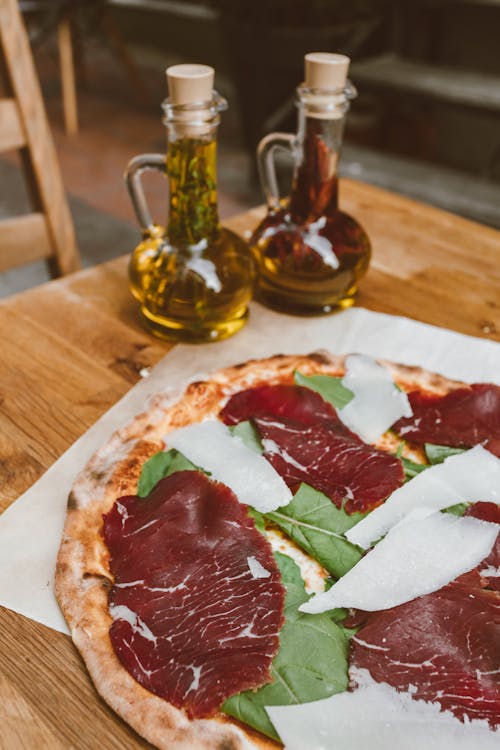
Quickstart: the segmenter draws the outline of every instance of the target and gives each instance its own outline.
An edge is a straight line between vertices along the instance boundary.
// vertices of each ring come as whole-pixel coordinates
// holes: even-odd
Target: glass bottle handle
[[[166,160],[164,155],[160,154],[142,154],[131,159],[127,166],[125,173],[125,180],[128,191],[141,232],[143,236],[150,237],[158,236],[160,228],[153,221],[148,205],[142,182],[142,175],[145,171],[152,170],[156,170],[166,174]],[[161,231],[163,234],[163,227]]]
[[[294,155],[296,144],[296,136],[292,134],[279,132],[266,135],[259,143],[257,149],[257,160],[260,179],[262,188],[265,195],[269,210],[273,212],[279,210],[281,206],[278,183],[276,175],[274,156],[277,149],[281,149],[290,152]]]

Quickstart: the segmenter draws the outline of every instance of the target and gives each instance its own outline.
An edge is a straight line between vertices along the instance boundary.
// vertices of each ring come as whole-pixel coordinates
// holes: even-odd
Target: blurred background
[[[137,153],[165,151],[165,135],[159,106],[166,95],[165,67],[180,62],[202,62],[216,67],[216,87],[230,102],[219,132],[219,199],[222,218],[263,202],[255,170],[255,147],[262,135],[275,130],[295,131],[294,89],[303,78],[303,55],[311,51],[343,52],[352,58],[350,77],[360,93],[348,117],[340,173],[416,198],[492,226],[500,227],[500,0],[271,0],[21,0],[20,5],[27,26],[74,221],[83,265],[92,265],[131,251],[140,238],[122,178],[127,161]],[[16,154],[6,154],[0,160],[0,217],[24,213],[28,201]],[[47,279],[44,262],[1,274],[0,297]],[[167,199],[165,180],[154,174],[146,182],[155,221],[164,223]],[[287,165],[282,164],[284,189],[288,178]]]

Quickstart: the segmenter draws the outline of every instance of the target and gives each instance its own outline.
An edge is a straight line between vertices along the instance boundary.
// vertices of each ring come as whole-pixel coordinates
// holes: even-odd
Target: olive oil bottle
[[[214,69],[203,65],[177,65],[166,70],[170,96],[163,105],[164,120],[167,130],[167,157],[155,154],[135,157],[129,164],[126,174],[127,185],[144,238],[132,254],[129,269],[131,291],[139,302],[142,316],[148,328],[155,334],[166,339],[192,342],[215,341],[236,333],[246,322],[256,276],[256,269],[249,246],[236,234],[222,227],[219,222],[216,181],[216,135],[220,112],[226,108],[226,102],[213,89]],[[148,169],[158,169],[165,172],[169,183],[169,205],[166,229],[154,223],[149,213],[141,181],[142,172]]]
[[[297,88],[298,134],[274,133],[264,138],[258,146],[258,161],[262,186],[268,202],[268,214],[254,232],[251,242],[259,267],[258,299],[269,306],[285,312],[300,314],[324,314],[353,304],[359,280],[366,271],[370,260],[371,246],[365,231],[357,221],[339,209],[337,169],[345,119],[350,100],[355,96],[355,90],[347,80],[349,57],[328,53],[311,53],[305,57],[305,83]],[[273,157],[276,147],[291,150],[294,160],[294,173],[291,194],[283,200],[279,195]]]

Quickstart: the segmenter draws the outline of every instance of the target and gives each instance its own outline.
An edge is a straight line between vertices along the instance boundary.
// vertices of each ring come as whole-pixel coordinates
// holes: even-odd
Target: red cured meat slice
[[[438,591],[390,609],[372,613],[357,612],[346,624],[350,626],[363,625],[351,641],[350,664],[367,669],[376,681],[385,682],[402,691],[410,690],[415,698],[439,703],[443,710],[450,710],[460,719],[486,719],[492,727],[500,726],[500,593],[494,590],[495,578],[484,578],[482,571],[486,566],[498,564],[500,556],[500,533],[496,545],[489,557],[476,568]],[[487,520],[494,520],[498,515],[498,506],[494,512],[491,503],[478,503],[470,509],[469,514]]]
[[[222,420],[229,425],[234,425],[241,421],[258,417],[275,418],[282,422],[306,426],[329,423],[336,425],[338,430],[357,439],[340,421],[333,406],[324,400],[320,394],[306,387],[291,385],[264,385],[242,391],[232,396],[220,414]]]
[[[348,513],[368,511],[378,505],[403,483],[404,473],[399,459],[341,434],[336,434],[331,426],[320,425],[304,428],[281,424],[268,419],[256,418],[255,423],[263,441],[266,458],[294,492],[303,481],[327,495],[337,507],[344,507]]]
[[[413,411],[413,417],[404,418],[395,423],[393,429],[402,437],[418,444],[426,442],[456,447],[471,447],[477,444],[481,444],[488,448],[491,452],[500,457],[500,387],[492,384],[475,384],[469,387],[459,388],[443,396],[415,391],[408,394]]]
[[[492,574],[495,569],[500,573],[500,532],[497,537],[496,542],[487,558],[481,562],[477,569],[481,576],[487,583],[487,587],[500,592],[500,576]],[[487,521],[500,524],[500,506],[494,503],[488,502],[480,502],[472,505],[467,509],[465,515],[469,515]]]
[[[226,424],[231,425],[252,418],[266,444],[265,456],[294,492],[302,481],[325,493],[339,507],[344,506],[347,512],[365,512],[377,506],[404,482],[404,471],[399,459],[368,446],[346,428],[338,418],[335,409],[316,392],[304,387],[291,385],[266,385],[248,389],[236,394],[230,399],[220,415]]]
[[[258,687],[271,680],[269,667],[279,645],[279,632],[283,623],[284,589],[269,543],[256,529],[245,508],[226,486],[211,481],[200,472],[187,471],[176,473],[160,482],[146,500],[133,496],[120,498],[104,518],[104,537],[110,553],[110,568],[116,580],[108,598],[113,621],[109,633],[115,652],[123,665],[136,680],[147,689],[186,711],[190,718],[212,715],[227,697],[241,691]],[[254,557],[270,575],[254,579],[248,564],[248,557]]]

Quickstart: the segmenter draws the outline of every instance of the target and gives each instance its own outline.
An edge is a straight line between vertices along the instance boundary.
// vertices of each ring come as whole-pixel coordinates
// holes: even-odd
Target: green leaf
[[[285,554],[275,551],[274,555],[280,571],[283,585],[288,589],[292,585],[300,588],[304,588],[304,584],[299,566],[295,562],[292,558]],[[303,601],[305,601],[308,597],[304,590]],[[285,610],[289,605],[290,603],[287,596]]]
[[[332,404],[335,408],[340,409],[349,403],[355,395],[342,384],[340,377],[321,375],[306,376],[295,370],[294,379],[296,384],[302,386],[307,387],[317,392],[322,396],[324,400]]]
[[[234,435],[240,437],[246,447],[260,454],[264,453],[264,450],[258,433],[252,422],[247,420],[241,422],[234,426],[229,427],[230,432]]]
[[[464,452],[467,449],[450,447],[442,445],[433,444],[429,443],[425,443],[424,448],[429,462],[433,465],[441,463],[450,456],[456,455]]]
[[[337,508],[327,496],[306,484],[302,484],[290,503],[276,511],[266,514],[266,518],[277,524],[291,539],[319,562],[327,570],[338,578],[342,576],[358,562],[362,555],[361,551],[344,538],[343,533],[356,524],[365,515],[360,513],[348,514],[343,510]]]
[[[248,515],[253,518],[256,529],[265,535],[265,519],[262,513],[253,508],[248,505]]]
[[[463,516],[466,510],[470,504],[468,503],[461,503],[454,505],[447,508],[442,512],[450,513],[457,516]]]
[[[285,607],[285,622],[280,635],[280,647],[271,667],[273,681],[255,691],[246,691],[230,698],[224,703],[222,710],[274,739],[280,740],[265,710],[266,705],[290,705],[318,700],[346,690],[348,686],[348,637],[341,627],[334,623],[326,614],[314,615],[299,612],[298,607],[309,598],[305,590],[298,566],[288,557],[279,553],[275,554],[287,592]]]
[[[410,460],[400,455],[400,459],[403,465],[405,476],[406,481],[410,480],[423,471],[429,468],[429,466],[425,464],[421,464]]]
[[[143,465],[138,484],[137,493],[139,497],[147,497],[160,480],[171,475],[175,472],[185,470],[197,470],[197,467],[190,462],[184,455],[174,449],[164,452],[162,451],[154,455]]]
[[[414,462],[407,458],[403,457],[403,451],[405,447],[405,443],[403,440],[398,446],[396,451],[393,455],[400,459],[403,465],[405,476],[405,481],[408,481],[413,478],[418,474],[430,467],[427,465]]]

